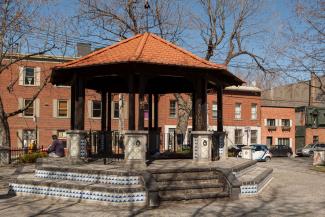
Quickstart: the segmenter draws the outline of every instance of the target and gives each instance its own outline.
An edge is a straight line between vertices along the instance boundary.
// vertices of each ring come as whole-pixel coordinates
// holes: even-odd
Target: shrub
[[[49,155],[45,152],[33,152],[35,153],[30,153],[22,155],[20,158],[20,162],[23,163],[34,163],[36,162],[37,158],[43,158],[48,156]]]

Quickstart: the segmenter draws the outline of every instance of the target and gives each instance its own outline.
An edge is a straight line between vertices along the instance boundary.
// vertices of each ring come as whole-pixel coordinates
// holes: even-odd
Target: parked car
[[[253,144],[252,146],[251,144],[252,152],[252,158],[253,160],[262,161],[270,161],[272,157],[272,155],[267,146],[263,144]],[[239,154],[239,156],[242,156],[242,150]]]
[[[288,157],[292,156],[293,153],[291,148],[289,146],[285,145],[274,145],[276,146],[271,146],[270,151],[271,152],[273,157],[280,157],[285,156],[283,157]]]
[[[318,143],[314,144],[310,144],[301,149],[302,156],[313,156],[314,150],[318,148],[325,148],[325,144],[323,143]],[[298,151],[297,152],[298,154]]]

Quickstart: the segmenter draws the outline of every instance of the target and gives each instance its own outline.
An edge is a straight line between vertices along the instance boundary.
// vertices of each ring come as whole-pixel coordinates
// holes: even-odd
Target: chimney
[[[309,91],[309,106],[316,106],[317,100],[317,91],[318,93],[317,89],[320,87],[320,83],[316,74],[315,73],[311,73],[311,77]]]
[[[19,51],[19,44],[17,43],[13,43],[15,44],[12,44],[10,48],[9,53],[13,54],[17,54]]]
[[[91,44],[89,43],[84,43],[78,42],[77,45],[77,56],[79,57],[84,56],[90,53],[91,51]]]

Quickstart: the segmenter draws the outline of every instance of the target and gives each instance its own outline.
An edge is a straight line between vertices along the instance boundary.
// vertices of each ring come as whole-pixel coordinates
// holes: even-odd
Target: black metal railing
[[[124,134],[117,131],[91,131],[88,135],[89,142],[88,143],[88,156],[95,158],[108,158],[114,160],[119,160],[124,159]]]
[[[29,163],[35,163],[37,158],[46,157],[47,155],[47,153],[43,146],[39,146],[41,147],[29,148],[16,148],[10,149],[10,162],[8,162],[12,164]]]

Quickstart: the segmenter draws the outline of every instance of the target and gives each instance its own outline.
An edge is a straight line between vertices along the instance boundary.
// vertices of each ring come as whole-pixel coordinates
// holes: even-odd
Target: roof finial
[[[144,7],[146,11],[146,31],[149,32],[149,27],[148,24],[149,26],[148,21],[148,11],[150,7],[149,2],[150,1],[146,0],[145,1]]]

